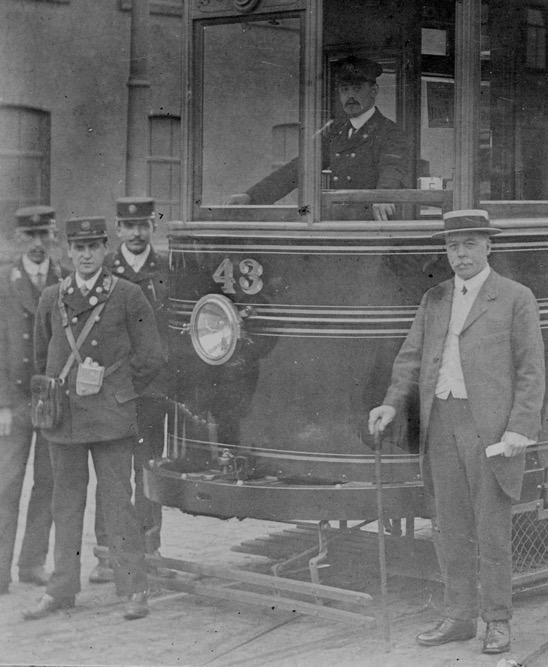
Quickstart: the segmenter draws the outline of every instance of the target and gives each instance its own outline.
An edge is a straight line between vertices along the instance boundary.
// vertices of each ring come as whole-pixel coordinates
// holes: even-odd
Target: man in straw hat
[[[475,637],[479,612],[487,625],[483,653],[499,653],[509,650],[512,609],[511,582],[511,503],[520,498],[526,447],[536,441],[542,424],[540,418],[545,386],[544,355],[537,302],[529,289],[496,273],[488,265],[492,236],[501,231],[491,227],[486,210],[463,210],[444,214],[445,231],[433,235],[445,240],[446,254],[456,277],[426,291],[410,331],[394,363],[392,381],[382,405],[370,411],[369,432],[383,431],[413,392],[419,391],[421,422],[421,465],[425,487],[433,495],[440,540],[446,567],[445,582],[446,619],[416,638],[421,645],[434,646]],[[488,458],[486,447],[501,442],[502,453]],[[477,576],[478,552],[481,599],[478,606]]]
[[[63,608],[73,607],[80,588],[80,556],[88,480],[88,455],[92,457],[101,496],[111,561],[113,565],[117,592],[130,598],[124,614],[126,619],[140,618],[148,614],[146,569],[143,534],[132,503],[131,472],[134,443],[137,433],[135,401],[153,379],[164,361],[153,310],[139,287],[127,281],[120,280],[102,266],[108,249],[105,218],[79,218],[67,221],[68,253],[76,270],[61,283],[43,291],[36,318],[35,335],[36,370],[43,378],[63,378],[61,389],[61,419],[42,430],[49,443],[54,479],[52,510],[56,529],[54,572],[48,582],[46,592],[36,607],[22,613],[26,620],[41,618]]]
[[[0,594],[8,594],[23,480],[33,437],[30,410],[30,382],[33,371],[33,338],[34,320],[41,291],[44,287],[57,284],[68,272],[50,257],[51,249],[56,240],[55,210],[51,207],[42,205],[22,208],[16,211],[15,245],[21,254],[13,264],[4,266],[0,272],[0,468],[2,472],[0,476]],[[52,520],[50,507],[53,482],[47,442],[36,432],[34,449],[33,486],[28,508],[25,533],[18,562],[20,582],[45,585],[47,578],[44,569]]]

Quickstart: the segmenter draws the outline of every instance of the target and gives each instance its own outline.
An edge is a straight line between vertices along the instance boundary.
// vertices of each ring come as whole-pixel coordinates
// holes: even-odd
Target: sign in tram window
[[[273,171],[273,165],[279,161],[279,128],[291,128],[291,137],[299,122],[300,36],[300,21],[296,18],[250,20],[236,23],[205,25],[203,32],[203,76],[201,196],[201,209],[227,205],[268,205],[278,203],[277,183],[268,184],[255,198],[238,198]],[[285,200],[281,203],[297,205],[295,192],[291,201]],[[284,154],[285,159],[297,158],[298,144],[294,155]],[[298,178],[292,182],[292,190],[297,190]]]

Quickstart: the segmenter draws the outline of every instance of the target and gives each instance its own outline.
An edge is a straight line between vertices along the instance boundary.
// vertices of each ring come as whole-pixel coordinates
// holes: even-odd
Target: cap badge
[[[132,204],[130,204],[128,208],[129,213],[134,214],[137,212],[137,208],[136,205]]]
[[[86,220],[81,223],[81,227],[83,231],[89,231],[91,227],[90,221]]]
[[[40,215],[37,213],[36,213],[32,215],[31,220],[34,223],[38,223],[40,220]]]

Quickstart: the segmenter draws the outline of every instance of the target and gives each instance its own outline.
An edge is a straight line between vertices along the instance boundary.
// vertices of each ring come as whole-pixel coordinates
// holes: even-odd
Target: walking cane
[[[388,611],[387,588],[386,554],[385,549],[384,520],[382,488],[382,442],[379,430],[376,427],[374,435],[375,465],[376,489],[377,502],[378,524],[379,557],[381,584],[382,623],[384,640],[386,645],[386,652],[390,652],[391,648],[390,639],[390,628]]]

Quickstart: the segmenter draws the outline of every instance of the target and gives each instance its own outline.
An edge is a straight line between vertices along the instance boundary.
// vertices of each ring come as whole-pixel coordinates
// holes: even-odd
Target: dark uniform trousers
[[[16,414],[11,435],[0,439],[0,583],[9,583],[17,528],[20,501],[27,461],[29,457],[33,432],[30,420],[18,424]],[[27,511],[26,528],[18,563],[20,570],[43,566],[47,556],[50,532],[52,523],[51,501],[53,482],[49,451],[47,441],[37,432],[34,454],[33,475],[34,483]]]
[[[164,445],[163,437],[166,408],[165,399],[158,397],[146,397],[136,400],[138,429],[139,435],[134,447],[134,459],[135,507],[145,538],[146,553],[151,554],[159,549],[161,540],[162,506],[150,500],[145,496],[143,480],[144,470],[150,459],[161,457]],[[107,532],[103,513],[103,503],[98,486],[96,494],[95,531],[98,546],[105,548],[108,544]]]
[[[131,474],[134,436],[122,439],[85,444],[49,443],[55,480],[53,496],[53,512],[56,519],[55,569],[48,583],[47,592],[55,598],[61,600],[72,597],[80,591],[80,553],[89,474],[88,459],[91,454],[102,498],[108,545],[110,550],[109,557],[114,564],[116,590],[119,595],[129,595],[147,588],[143,539],[135,509],[131,501]]]
[[[461,620],[474,619],[479,615],[477,581],[478,566],[481,595],[480,605],[482,618],[485,622],[508,620],[512,617],[511,579],[512,575],[511,523],[511,498],[503,492],[485,455],[485,449],[475,427],[467,399],[454,399],[451,394],[447,400],[435,399],[428,429],[427,444],[428,461],[431,468],[434,487],[434,499],[439,536],[446,565],[445,598],[447,617]]]
[[[155,378],[142,397],[136,400],[137,421],[139,436],[135,441],[134,458],[135,507],[145,538],[146,553],[153,554],[160,549],[161,542],[162,506],[148,499],[144,491],[144,469],[150,459],[162,457],[164,442],[164,423],[167,406],[166,396],[168,392],[168,373],[166,365]],[[128,264],[120,248],[106,259],[106,265],[119,277],[139,286],[153,309],[165,353],[167,354],[167,324],[168,268],[167,259],[158,253],[151,246],[149,255],[144,265],[138,273]],[[106,529],[102,514],[102,499],[97,491],[96,498],[95,533],[98,547],[106,547],[108,542]]]

